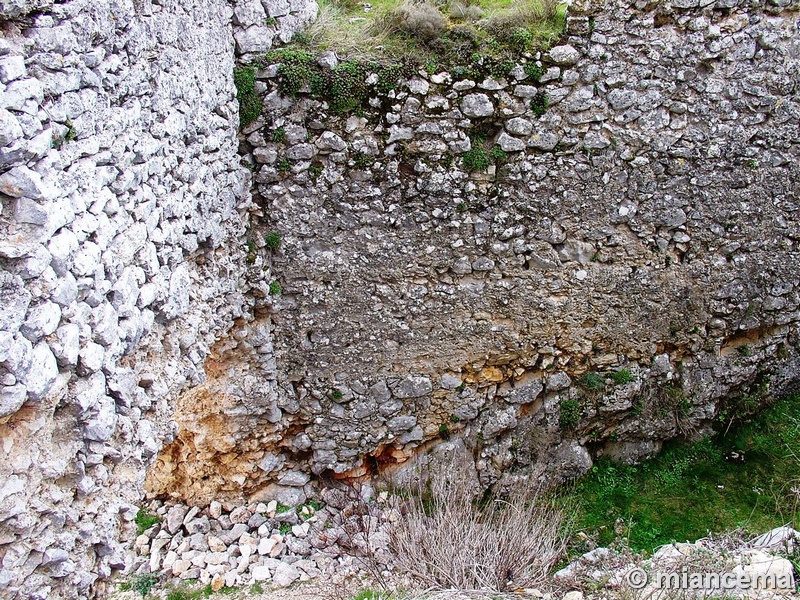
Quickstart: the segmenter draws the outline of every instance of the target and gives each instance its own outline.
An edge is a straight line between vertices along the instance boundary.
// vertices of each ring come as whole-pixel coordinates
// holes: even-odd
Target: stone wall
[[[204,506],[214,499],[302,503],[318,478],[348,478],[407,470],[447,437],[462,438],[485,486],[518,468],[547,465],[552,479],[582,473],[601,452],[633,461],[659,449],[662,440],[707,429],[712,419],[754,407],[797,380],[798,365],[798,85],[797,2],[778,0],[746,7],[735,1],[636,4],[574,3],[563,43],[539,60],[543,74],[537,83],[521,64],[506,76],[473,78],[423,71],[391,90],[372,93],[360,111],[335,115],[322,100],[281,95],[275,66],[258,71],[257,90],[264,95],[264,115],[239,135],[233,84],[234,50],[246,61],[288,37],[317,12],[314,3],[189,0],[124,2],[13,0],[0,4],[3,32],[0,42],[0,298],[0,440],[0,589],[4,598],[75,598],[102,592],[100,581],[135,561],[127,552],[146,471],[149,494]],[[468,173],[463,154],[481,144],[500,147],[490,168]],[[267,248],[265,234],[276,231],[283,237],[279,249]]]
[[[238,107],[233,84],[233,8],[217,0],[35,2],[16,0],[0,3],[0,191],[3,212],[0,222],[0,436],[0,595],[4,598],[78,598],[95,593],[97,581],[124,567],[146,468],[162,445],[174,437],[173,404],[180,390],[205,381],[204,362],[211,346],[249,309],[243,275],[244,249],[241,243],[250,204],[249,172],[240,165],[237,150]],[[269,40],[300,25],[288,6],[276,10]]]
[[[600,453],[635,461],[656,452],[664,439],[707,432],[711,424],[752,409],[797,379],[798,353],[798,139],[800,69],[796,3],[660,2],[634,4],[621,0],[615,3],[572,4],[567,33],[558,46],[501,74],[421,71],[388,90],[377,73],[365,73],[366,102],[356,111],[340,115],[306,86],[294,97],[282,94],[278,64],[256,71],[263,98],[263,116],[243,131],[241,150],[249,155],[262,219],[251,232],[250,278],[261,285],[255,321],[242,325],[219,349],[206,371],[213,373],[176,414],[180,430],[149,473],[149,493],[202,504],[215,497],[299,501],[312,491],[306,473],[335,478],[374,476],[413,466],[418,455],[451,435],[466,439],[484,484],[492,484],[519,466],[547,465],[550,479],[581,474]],[[490,168],[469,172],[464,160],[479,145],[494,159]],[[338,59],[329,53],[319,59],[319,69],[335,69]],[[281,233],[280,249],[266,247],[265,234]],[[282,295],[268,295],[270,282],[280,284]]]

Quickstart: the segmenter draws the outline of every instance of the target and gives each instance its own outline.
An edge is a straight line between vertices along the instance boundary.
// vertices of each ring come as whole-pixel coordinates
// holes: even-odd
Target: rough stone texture
[[[124,550],[134,539],[133,520],[148,467],[148,492],[194,504],[244,499],[299,504],[316,492],[309,473],[344,479],[402,469],[448,437],[473,458],[481,486],[515,468],[548,463],[552,477],[579,475],[603,452],[632,462],[657,450],[661,440],[706,429],[725,401],[735,410],[735,397],[777,393],[797,378],[798,362],[798,137],[796,1],[743,8],[736,1],[646,5],[574,2],[563,48],[541,57],[542,81],[456,80],[420,72],[411,84],[379,98],[359,116],[333,115],[322,102],[279,97],[272,68],[259,73],[266,114],[236,139],[238,117],[232,80],[234,42],[246,61],[251,52],[288,38],[318,10],[314,2],[183,0],[168,3],[13,0],[0,4],[5,33],[0,46],[0,294],[0,433],[4,451],[0,477],[0,594],[12,598],[83,598],[103,590],[99,581],[134,563]],[[249,551],[227,554],[261,519],[252,510],[224,516],[218,541],[201,537],[211,524],[181,508],[173,513],[169,529],[192,540],[154,538],[140,572],[167,570],[185,578],[229,574]],[[503,163],[470,175],[460,165],[474,129],[509,151]],[[238,147],[253,164],[259,207],[249,204],[249,172],[239,166]],[[283,539],[262,548],[271,559],[287,550]],[[624,367],[634,381],[616,386],[609,375]],[[578,404],[577,423],[565,424],[561,409]],[[267,249],[264,233],[281,232],[281,248]],[[550,107],[540,116],[530,103],[545,93]],[[259,578],[270,579],[279,566],[262,562]],[[248,210],[262,221],[246,235]],[[285,129],[285,142],[267,142],[279,126]],[[600,386],[584,384],[589,371],[599,372]],[[283,295],[269,295],[271,281],[280,281]],[[299,525],[291,511],[275,517]],[[307,544],[301,528],[291,544]],[[272,166],[288,159],[290,174]]]
[[[280,231],[281,248],[267,249],[256,234],[251,273],[254,287],[264,290],[253,321],[234,331],[208,364],[209,381],[178,407],[179,433],[148,475],[150,493],[202,504],[215,497],[267,500],[292,489],[276,484],[286,473],[298,471],[345,479],[395,470],[448,435],[463,439],[476,463],[482,485],[493,483],[515,468],[548,463],[551,478],[580,476],[600,453],[634,462],[657,451],[661,440],[706,431],[723,406],[736,407],[736,397],[776,393],[798,378],[800,291],[790,274],[798,272],[798,43],[793,13],[775,5],[751,8],[714,4],[678,10],[665,3],[619,3],[575,2],[563,46],[537,58],[545,75],[539,84],[523,77],[518,85],[482,77],[483,83],[418,72],[407,86],[374,96],[358,116],[333,114],[322,101],[280,97],[274,68],[258,76],[265,89],[264,120],[242,134],[242,151],[251,152],[263,233]],[[459,156],[476,143],[474,133],[507,149],[505,158],[484,172],[466,173]],[[276,128],[307,130],[307,142],[271,142]],[[616,385],[610,375],[624,368],[633,380]],[[270,163],[287,159],[292,171],[280,174]],[[279,280],[283,295],[268,296],[266,285]],[[561,414],[573,406],[572,422]]]
[[[125,567],[145,471],[163,442],[174,439],[173,406],[179,392],[206,379],[202,366],[212,344],[249,310],[241,277],[250,172],[240,166],[237,151],[238,108],[233,84],[232,9],[222,0],[178,0],[174,2],[12,0],[0,2],[3,31],[0,47],[0,294],[0,437],[3,441],[0,476],[0,596],[4,598],[85,598],[99,591],[98,581]],[[299,24],[296,14],[315,14],[316,3],[296,2],[291,23],[278,23],[276,31],[286,33]]]

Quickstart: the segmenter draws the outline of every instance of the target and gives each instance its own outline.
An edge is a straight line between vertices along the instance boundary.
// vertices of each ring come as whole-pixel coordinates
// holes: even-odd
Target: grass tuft
[[[155,514],[148,509],[142,507],[137,513],[134,521],[137,527],[137,534],[140,535],[154,525],[162,521],[161,517]]]

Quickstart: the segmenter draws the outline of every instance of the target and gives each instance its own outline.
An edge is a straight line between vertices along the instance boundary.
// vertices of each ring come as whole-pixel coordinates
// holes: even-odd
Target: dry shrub
[[[456,0],[449,5],[449,13],[451,18],[457,21],[471,22],[473,23],[479,20],[483,17],[483,11],[478,5]]]
[[[391,530],[391,547],[399,567],[432,589],[486,590],[502,592],[523,587],[535,587],[545,581],[550,570],[565,551],[564,514],[539,493],[539,486],[529,480],[513,484],[499,497],[493,497],[482,507],[477,505],[473,489],[463,483],[469,480],[466,467],[453,466],[442,470],[427,482],[407,491],[409,495],[403,504],[404,515]]]
[[[497,13],[490,18],[488,24],[488,30],[496,35],[501,35],[519,28],[528,28],[535,25],[553,21],[557,18],[558,4],[557,0],[526,0],[515,3],[513,8]]]
[[[395,9],[386,14],[383,20],[384,27],[395,33],[402,33],[426,43],[439,38],[447,30],[447,20],[437,7],[424,0],[406,0]]]

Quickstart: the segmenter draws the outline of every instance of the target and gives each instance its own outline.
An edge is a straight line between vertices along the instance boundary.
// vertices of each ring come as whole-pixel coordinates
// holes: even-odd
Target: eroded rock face
[[[333,114],[322,101],[281,97],[274,68],[258,73],[265,90],[264,119],[244,131],[242,148],[251,151],[256,193],[263,208],[262,232],[280,231],[282,247],[269,251],[256,235],[254,286],[261,287],[276,363],[264,376],[275,383],[280,419],[258,433],[239,427],[236,445],[249,449],[251,440],[274,433],[262,455],[254,454],[240,495],[254,499],[273,492],[284,469],[347,479],[390,471],[451,435],[465,440],[486,486],[516,467],[548,463],[551,479],[581,475],[599,453],[633,462],[657,452],[662,440],[706,431],[713,421],[786,387],[798,373],[798,291],[792,275],[798,268],[797,180],[798,168],[796,80],[798,45],[792,18],[777,5],[751,12],[728,5],[673,9],[661,4],[643,10],[623,1],[615,5],[575,3],[564,42],[542,58],[538,83],[520,66],[503,79],[419,73],[395,90],[373,96],[358,116]],[[158,470],[158,490],[170,489],[189,501],[195,492],[181,485],[180,473],[203,456],[172,449],[182,457],[181,466]],[[488,153],[496,142],[505,152],[485,172],[467,173],[460,156],[482,144]],[[198,437],[191,415],[176,415],[185,422],[185,447]],[[268,296],[267,283],[280,281],[282,296]],[[244,393],[235,404],[244,412],[251,399]],[[280,127],[283,142],[271,142]]]
[[[0,3],[3,32],[0,42],[0,359],[0,595],[4,598],[84,598],[99,591],[97,582],[124,568],[145,472],[164,441],[173,439],[172,404],[181,388],[198,386],[206,377],[202,366],[210,348],[249,308],[239,266],[246,259],[242,239],[249,202],[249,172],[240,165],[237,150],[238,109],[233,84],[232,11],[227,1],[183,0],[168,3],[134,2],[16,0]],[[301,1],[272,27],[273,36],[297,26]]]
[[[302,503],[313,492],[314,476],[348,478],[407,472],[450,437],[460,456],[473,456],[481,486],[491,484],[516,468],[547,464],[551,479],[580,475],[599,452],[634,461],[657,450],[661,440],[703,429],[723,411],[740,411],[794,380],[798,371],[797,206],[797,38],[788,1],[747,12],[730,1],[677,11],[660,4],[643,12],[630,5],[574,3],[568,38],[543,63],[539,84],[517,68],[504,79],[487,76],[475,81],[421,73],[356,116],[333,115],[320,102],[281,97],[272,68],[259,73],[265,114],[237,139],[238,117],[232,81],[234,45],[245,58],[287,38],[317,12],[315,3],[182,0],[172,3],[11,1],[0,6],[5,31],[0,43],[0,294],[0,439],[0,589],[5,598],[81,598],[102,590],[97,582],[132,564],[125,553],[148,467],[148,492],[200,505],[219,499]],[[460,156],[480,143],[475,132],[507,153],[485,172],[466,173]],[[240,146],[253,167],[260,208],[249,203],[250,173],[240,165]],[[281,248],[266,249],[267,231],[281,232]],[[264,219],[246,234],[249,209]],[[283,126],[284,142],[267,142]],[[277,280],[284,294],[269,294]]]

